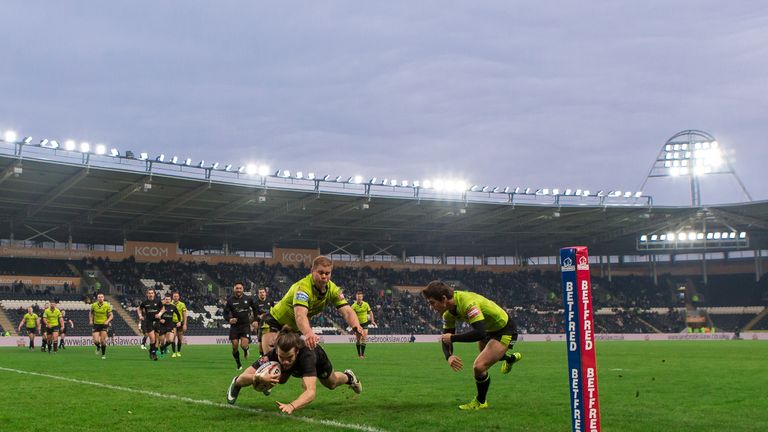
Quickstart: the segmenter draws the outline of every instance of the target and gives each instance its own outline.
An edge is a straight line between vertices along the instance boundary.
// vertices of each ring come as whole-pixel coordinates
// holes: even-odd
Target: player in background
[[[178,315],[173,314],[173,319],[174,323],[182,323],[175,326],[175,341],[173,347],[173,351],[172,357],[181,357],[183,337],[187,329],[187,316],[188,314],[186,304],[180,300],[180,292],[173,292],[171,303],[178,311]]]
[[[58,341],[59,349],[65,349],[65,339],[67,331],[67,325],[69,325],[69,328],[74,329],[74,322],[70,319],[66,318],[66,311],[61,309],[62,317],[62,323]]]
[[[43,320],[45,311],[49,308],[51,302],[45,302],[43,309],[40,309],[38,315],[41,325],[40,324],[41,346],[41,352],[45,352],[48,348],[47,333],[47,327],[45,321]]]
[[[159,317],[159,313],[162,308],[162,304],[160,300],[155,297],[155,292],[153,288],[148,288],[146,291],[146,299],[142,302],[137,310],[139,320],[150,342],[149,356],[151,360],[157,361],[157,345],[156,336],[154,328],[154,324]]]
[[[34,344],[36,332],[39,333],[40,331],[40,318],[35,314],[32,306],[27,307],[27,312],[22,318],[18,325],[18,332],[21,334],[22,325],[24,325],[29,338],[29,351],[33,351],[35,347]]]
[[[374,315],[369,304],[363,300],[363,293],[359,290],[356,294],[355,302],[352,303],[351,308],[355,313],[362,329],[361,333],[356,333],[356,345],[358,356],[358,358],[364,359],[367,342],[368,329],[369,325],[375,325]]]
[[[257,339],[259,343],[259,350],[260,356],[264,355],[263,347],[261,343],[263,339],[263,334],[269,331],[269,325],[264,322],[264,318],[269,311],[269,309],[275,305],[275,302],[267,299],[267,290],[264,286],[258,289],[257,297],[255,301],[256,305],[257,313],[255,322],[257,327]]]
[[[52,349],[54,353],[58,352],[58,346],[57,342],[62,322],[62,318],[61,311],[56,307],[56,303],[51,302],[48,307],[43,313],[43,321],[46,325],[46,337],[48,345],[48,349],[49,355]]]
[[[421,292],[432,309],[443,316],[443,332],[441,339],[443,351],[450,367],[455,371],[461,370],[463,365],[462,360],[453,351],[453,342],[478,342],[480,353],[473,362],[473,371],[477,389],[477,395],[471,402],[458,406],[462,410],[476,410],[488,408],[487,395],[490,384],[490,376],[487,371],[498,361],[503,360],[502,372],[506,374],[514,363],[522,358],[521,353],[507,351],[512,349],[518,335],[515,323],[509,317],[505,310],[492,301],[478,294],[466,291],[457,291],[442,281],[432,281]],[[471,330],[460,334],[455,334],[457,320],[471,325]]]
[[[259,382],[263,383],[284,384],[292,376],[302,379],[303,392],[295,399],[288,403],[276,402],[279,410],[284,413],[289,414],[309,404],[315,399],[317,381],[327,388],[332,390],[342,385],[347,385],[356,393],[361,393],[362,385],[353,372],[348,369],[343,372],[334,371],[332,364],[322,347],[318,345],[313,350],[306,347],[302,338],[301,334],[286,326],[276,336],[275,347],[264,356],[250,366],[240,375],[233,378],[227,393],[227,402],[234,405],[241,389]],[[276,361],[280,363],[281,369],[281,376],[265,378],[256,375],[256,369],[268,361]]]
[[[242,366],[239,349],[241,348],[245,359],[248,359],[249,353],[249,344],[251,329],[251,324],[257,313],[256,305],[252,298],[244,294],[244,286],[242,282],[236,282],[233,287],[233,294],[227,299],[223,313],[224,319],[229,322],[230,326],[229,338],[232,346],[232,355],[236,362],[237,370],[242,370]]]
[[[175,329],[181,325],[181,318],[177,308],[171,302],[171,293],[166,293],[162,300],[162,305],[157,322],[157,326],[159,337],[159,343],[161,346],[160,352],[163,357],[167,354],[168,347],[172,345],[175,354]]]
[[[314,349],[320,339],[311,328],[309,318],[322,312],[328,302],[332,303],[355,333],[363,333],[355,313],[349,305],[341,289],[330,280],[333,264],[330,258],[322,255],[314,258],[310,274],[292,285],[285,295],[269,312],[264,318],[264,322],[269,326],[269,332],[263,335],[262,346],[263,352],[267,352],[271,349],[278,332],[285,325],[301,332],[309,349]]]
[[[102,360],[106,358],[107,335],[110,324],[114,317],[111,305],[104,301],[104,293],[98,293],[96,302],[91,304],[89,312],[89,324],[92,325],[92,336],[97,356],[100,352]]]

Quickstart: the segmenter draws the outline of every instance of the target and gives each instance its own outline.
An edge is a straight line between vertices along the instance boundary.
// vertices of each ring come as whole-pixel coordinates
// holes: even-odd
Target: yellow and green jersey
[[[176,323],[183,320],[184,315],[187,310],[186,304],[181,301],[171,301],[171,305],[172,304],[177,308],[178,312],[178,317],[175,313],[173,316],[173,322]]]
[[[43,318],[47,321],[47,325],[49,328],[59,326],[61,322],[61,316],[62,318],[61,312],[57,307],[53,311],[48,307],[44,312]]]
[[[486,331],[489,332],[498,331],[506,326],[508,322],[508,315],[505,310],[492,301],[478,294],[465,291],[454,291],[454,299],[456,306],[456,312],[455,314],[448,310],[443,314],[444,325],[443,329],[455,329],[457,320],[470,324],[484,320]]]
[[[313,285],[312,276],[311,274],[293,284],[286,294],[277,304],[270,308],[269,314],[282,325],[288,325],[298,331],[294,309],[295,306],[302,306],[308,308],[308,317],[314,316],[322,312],[328,302],[331,302],[334,306],[338,308],[348,304],[341,289],[336,284],[331,281],[327,281],[325,293],[320,293]]]
[[[26,328],[30,329],[31,328],[36,328],[37,326],[37,321],[38,317],[36,314],[32,313],[26,313],[23,318],[24,319]]]
[[[112,311],[111,305],[107,302],[100,304],[97,302],[91,304],[91,311],[93,318],[93,324],[103,325],[107,320],[109,316]]]
[[[369,314],[371,311],[370,305],[367,302],[363,301],[360,304],[356,301],[351,304],[351,307],[356,314],[360,324],[366,324],[369,320]]]

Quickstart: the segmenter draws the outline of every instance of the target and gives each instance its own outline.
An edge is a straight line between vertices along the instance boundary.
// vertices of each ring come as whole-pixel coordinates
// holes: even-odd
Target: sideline
[[[186,397],[169,394],[164,394],[146,390],[142,390],[119,386],[46,374],[2,367],[0,365],[0,371],[4,371],[65,381],[80,384],[103,387],[115,390],[161,398],[174,400],[221,408],[225,408],[278,417],[283,419],[303,422],[311,424],[330,426],[352,430],[368,432],[386,432],[385,430],[369,426],[364,425],[344,423],[336,421],[291,415],[285,415],[280,413],[270,412],[264,410],[233,405],[205,400],[194,399]]]

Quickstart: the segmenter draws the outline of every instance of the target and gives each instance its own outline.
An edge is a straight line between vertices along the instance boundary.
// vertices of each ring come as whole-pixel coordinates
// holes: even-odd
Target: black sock
[[[361,355],[365,356],[366,345],[367,345],[366,343],[362,343],[361,346]]]
[[[346,384],[352,384],[354,380],[351,374],[344,372],[344,373],[348,378],[348,383]]]
[[[149,352],[151,358],[155,353],[156,355],[157,348],[156,343],[151,343],[150,346]]]
[[[29,342],[29,348],[32,349],[34,348],[34,342],[35,341],[31,340]]]
[[[182,340],[178,340],[177,343],[177,351],[180,352],[181,352],[182,348]]]
[[[481,403],[485,403],[490,384],[490,375],[486,373],[484,377],[479,378],[475,377],[477,389],[477,401]]]
[[[233,356],[236,362],[238,368],[239,368],[243,365],[241,365],[240,356],[239,350],[236,350],[232,352],[232,356]]]
[[[106,352],[106,344],[102,344],[101,346],[101,350],[102,356],[104,356]]]
[[[249,347],[243,347],[242,349],[244,354],[244,358],[246,358],[246,360],[249,356]]]
[[[60,348],[61,347],[64,347],[65,343],[65,339],[62,338],[59,343]]]
[[[359,342],[357,344],[356,342],[356,347],[358,356],[361,356],[362,355],[361,350],[361,346]]]
[[[53,343],[52,341],[53,347],[53,351],[56,352],[58,351],[58,344],[54,341]]]
[[[97,342],[95,344],[97,350],[99,350],[101,348],[101,344]]]
[[[141,345],[146,345],[146,342],[147,338],[145,335],[143,338],[142,336]]]

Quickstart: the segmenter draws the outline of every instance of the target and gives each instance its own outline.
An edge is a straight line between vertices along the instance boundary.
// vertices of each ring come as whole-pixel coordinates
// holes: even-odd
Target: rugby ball
[[[261,377],[280,377],[281,373],[281,368],[279,363],[275,361],[268,361],[257,368],[255,375]],[[265,384],[259,381],[254,381],[253,386],[255,390],[262,392],[272,389],[275,386],[272,384]]]

